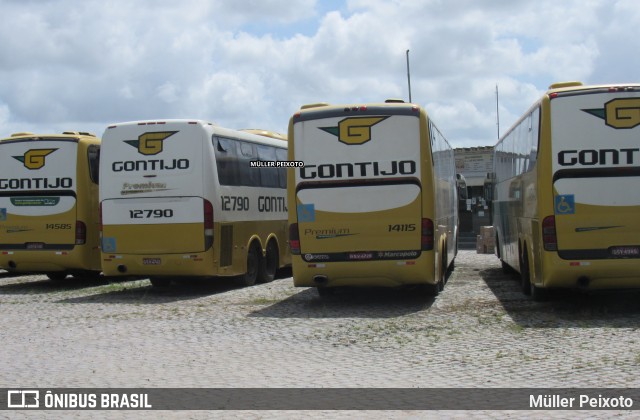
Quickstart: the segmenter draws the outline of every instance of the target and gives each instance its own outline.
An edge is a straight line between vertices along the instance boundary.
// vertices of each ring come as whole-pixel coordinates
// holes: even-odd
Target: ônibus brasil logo
[[[640,125],[640,98],[616,98],[604,104],[604,108],[588,109],[581,110],[604,120],[606,125],[618,129],[629,129]]]
[[[339,141],[348,145],[360,145],[371,140],[371,127],[388,118],[388,116],[384,116],[382,117],[351,117],[341,120],[336,127],[320,127],[320,129],[333,135],[337,136]]]
[[[177,132],[178,131],[169,131],[165,132],[147,132],[140,135],[137,140],[125,140],[124,142],[136,148],[140,154],[147,155],[156,155],[163,151],[163,141]]]
[[[21,156],[12,156],[17,160],[23,163],[23,164],[27,169],[34,170],[42,168],[45,164],[45,157],[58,149],[56,147],[51,149],[31,149],[26,152]]]

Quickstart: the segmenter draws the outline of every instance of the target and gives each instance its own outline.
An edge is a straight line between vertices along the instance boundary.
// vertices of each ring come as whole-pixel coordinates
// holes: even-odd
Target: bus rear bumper
[[[218,272],[217,267],[209,252],[201,253],[161,255],[136,255],[102,254],[102,269],[105,276],[202,276],[225,275],[225,273]]]
[[[590,290],[640,288],[640,259],[616,259],[581,261],[572,261],[553,258],[552,269],[544,280],[544,288],[573,288]]]
[[[410,285],[435,284],[437,279],[434,275],[433,263],[428,263],[427,258],[407,261],[402,260],[370,261],[363,263],[344,262],[310,263],[305,262],[299,257],[293,257],[293,279],[295,287],[339,287],[343,286],[382,287],[397,287]]]
[[[100,271],[99,265],[91,262],[76,250],[74,251],[47,251],[3,251],[0,255],[0,268],[13,272],[21,273],[56,272],[78,270],[95,270]]]

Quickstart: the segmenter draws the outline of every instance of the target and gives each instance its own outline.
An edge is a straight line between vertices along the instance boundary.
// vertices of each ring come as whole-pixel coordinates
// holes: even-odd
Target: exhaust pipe
[[[328,277],[325,275],[315,275],[313,278],[314,283],[318,286],[326,286],[328,283]]]
[[[124,265],[119,265],[117,266],[117,270],[119,273],[123,273],[123,274],[127,272],[127,267]]]
[[[588,287],[591,280],[587,277],[585,276],[581,276],[583,277],[578,278],[577,283],[577,287],[583,289],[589,288]]]

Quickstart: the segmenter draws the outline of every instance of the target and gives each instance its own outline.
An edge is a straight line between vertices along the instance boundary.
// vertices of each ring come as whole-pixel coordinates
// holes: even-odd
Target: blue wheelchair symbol
[[[555,214],[575,214],[575,203],[574,194],[568,195],[559,195],[555,196],[555,204],[554,206],[555,210]]]
[[[115,252],[116,250],[116,239],[113,237],[104,237],[106,238],[102,238],[102,251],[105,252]]]
[[[315,222],[315,211],[314,204],[297,204],[297,210],[298,222]]]

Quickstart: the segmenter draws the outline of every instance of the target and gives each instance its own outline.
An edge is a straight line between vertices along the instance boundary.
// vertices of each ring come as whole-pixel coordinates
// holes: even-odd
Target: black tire
[[[150,277],[149,279],[152,286],[156,288],[165,288],[170,286],[171,284],[171,280],[170,278],[162,277]]]
[[[318,295],[322,298],[327,298],[335,295],[336,289],[332,287],[318,287],[316,288]]]
[[[434,297],[438,296],[441,290],[442,290],[441,283],[442,282],[439,282],[435,284],[426,284],[421,287],[426,294],[426,295]]]
[[[530,280],[530,274],[528,258],[528,254],[526,246],[525,246],[523,251],[523,255],[521,257],[521,263],[520,267],[521,271],[520,275],[521,279],[521,286],[522,292],[526,295],[530,295],[532,287]]]
[[[539,302],[546,301],[549,296],[549,290],[544,288],[538,287],[531,283],[530,295],[534,301]]]
[[[74,274],[74,278],[78,278],[84,280],[96,282],[101,280],[101,272],[99,271],[94,271],[88,270],[80,273]]]
[[[256,284],[260,270],[262,258],[261,257],[261,252],[258,246],[254,244],[252,244],[249,249],[247,255],[247,272],[240,277],[242,286],[251,286]]]
[[[448,265],[448,254],[447,252],[448,246],[446,242],[443,249],[442,257],[441,276],[439,284],[439,287],[440,291],[443,291],[448,278],[448,272],[449,274]]]
[[[64,272],[51,272],[46,274],[47,277],[52,281],[57,282],[62,281],[67,278],[68,273]]]
[[[502,272],[507,275],[511,275],[513,274],[513,270],[507,263],[502,260],[500,260],[502,269]]]
[[[279,258],[279,252],[277,244],[272,239],[267,245],[265,257],[261,259],[260,269],[258,276],[258,281],[261,283],[267,283],[273,281],[275,278],[276,272],[278,268]]]

